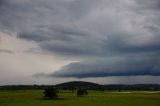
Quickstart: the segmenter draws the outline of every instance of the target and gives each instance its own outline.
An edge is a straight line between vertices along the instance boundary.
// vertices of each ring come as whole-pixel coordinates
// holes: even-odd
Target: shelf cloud
[[[95,60],[83,62],[78,62],[72,63],[63,67],[59,70],[51,74],[49,74],[49,76],[54,77],[74,77],[78,78],[95,77],[99,77],[116,76],[145,76],[149,75],[154,76],[160,76],[160,68],[158,62],[159,64],[159,59],[154,58],[154,59],[149,58],[145,59],[139,59],[125,58],[127,59],[123,59],[105,60]]]

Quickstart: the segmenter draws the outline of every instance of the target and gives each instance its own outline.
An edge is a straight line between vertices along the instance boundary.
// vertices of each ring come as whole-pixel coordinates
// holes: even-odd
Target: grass
[[[18,90],[16,91],[0,91],[0,106],[160,106],[160,93],[142,93],[138,92],[130,93],[122,93],[100,92],[96,92],[90,91],[88,96],[82,97],[76,97],[76,94],[71,92],[63,92],[59,93],[59,98],[54,100],[49,100],[43,99],[43,91],[41,90]]]

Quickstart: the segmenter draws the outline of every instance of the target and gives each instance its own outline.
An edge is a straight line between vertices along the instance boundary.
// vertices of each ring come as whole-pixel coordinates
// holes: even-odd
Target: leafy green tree
[[[77,96],[83,96],[88,95],[87,89],[78,89],[77,92]]]
[[[44,93],[44,97],[47,98],[51,99],[56,98],[58,97],[57,92],[58,94],[58,90],[56,88],[52,87],[47,87],[49,88],[45,89]]]

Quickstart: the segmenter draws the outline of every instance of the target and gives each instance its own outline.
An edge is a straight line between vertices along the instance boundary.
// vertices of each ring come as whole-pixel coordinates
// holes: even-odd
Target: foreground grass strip
[[[84,97],[78,97],[77,98],[76,93],[68,92],[63,92],[59,94],[59,98],[55,99],[48,100],[43,98],[43,91],[41,90],[26,90],[24,91],[0,91],[0,106],[54,106],[86,106],[90,105],[95,106],[160,106],[160,93],[137,93],[139,92],[131,93],[117,93],[111,92],[113,93],[105,92],[89,92],[89,95]]]

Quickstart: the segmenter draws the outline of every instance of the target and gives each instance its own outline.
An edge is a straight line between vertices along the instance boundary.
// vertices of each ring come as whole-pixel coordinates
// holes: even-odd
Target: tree
[[[77,96],[83,96],[88,95],[87,89],[78,89],[77,92]]]
[[[57,92],[58,92],[56,88],[52,87],[47,87],[49,88],[45,89],[44,93],[44,97],[47,98],[51,99],[56,98],[58,97]]]

